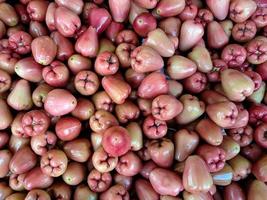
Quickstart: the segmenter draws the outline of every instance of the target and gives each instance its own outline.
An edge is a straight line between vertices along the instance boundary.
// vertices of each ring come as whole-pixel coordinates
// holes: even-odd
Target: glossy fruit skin
[[[40,162],[40,167],[43,173],[51,177],[58,177],[62,175],[66,171],[68,163],[68,160],[66,154],[61,150],[51,149],[53,150],[50,150],[43,155],[42,156]]]
[[[34,168],[26,174],[25,178],[23,182],[23,184],[26,190],[31,190],[37,188],[46,188],[53,184],[53,178],[43,173],[40,167],[36,167]]]
[[[170,139],[162,138],[161,139],[155,140],[150,141],[147,148],[150,155],[152,161],[153,161],[160,167],[165,167],[163,168],[169,167],[173,164],[174,152],[174,146],[173,142]]]
[[[140,200],[144,200],[146,199],[148,200],[159,199],[159,195],[153,188],[149,182],[149,181],[142,179],[138,179],[137,181],[136,179],[135,185],[135,189],[137,193],[137,195]]]
[[[54,89],[48,93],[44,103],[44,107],[47,112],[51,115],[55,116],[59,116],[67,114],[74,110],[77,104],[77,100],[76,99],[71,93],[66,90],[62,89]]]
[[[140,36],[144,37],[147,36],[148,33],[156,28],[157,25],[156,22],[155,18],[150,14],[148,13],[142,13],[136,17],[133,22],[133,27],[136,33],[137,32]]]
[[[185,160],[196,148],[199,143],[199,137],[197,133],[193,131],[190,131],[186,129],[181,129],[174,134],[175,152],[175,158],[176,160],[181,162]],[[186,138],[186,140],[185,140],[182,138]]]
[[[161,168],[156,168],[152,170],[149,176],[149,179],[152,186],[156,192],[162,195],[166,195],[177,196],[183,189],[182,181],[180,177],[178,175],[171,171]]]
[[[185,166],[183,174],[183,185],[186,191],[193,192],[191,193],[198,192],[207,192],[211,189],[213,182],[207,166],[202,158],[196,155],[194,155],[188,157],[185,163]]]
[[[110,173],[108,172],[106,172],[102,173],[94,169],[89,173],[89,174],[87,178],[87,182],[90,189],[95,192],[103,192],[107,190],[110,186],[112,181],[112,177]]]
[[[15,153],[10,161],[9,166],[9,168],[12,173],[18,174],[22,174],[29,171],[30,170],[37,164],[37,157],[31,149],[31,148],[27,146],[23,148],[22,148]],[[23,159],[20,158],[24,157],[23,158]]]
[[[227,200],[231,200],[235,199],[240,200],[244,200],[246,199],[245,195],[240,186],[236,183],[233,183],[229,185],[225,188],[224,197]]]
[[[112,199],[120,198],[125,200],[129,200],[130,198],[128,191],[124,188],[124,186],[118,184],[116,185],[115,185],[109,188],[108,190],[101,194],[99,200]]]
[[[54,59],[56,57],[57,51],[57,47],[55,43],[50,37],[46,36],[41,36],[34,39],[31,44],[32,53],[34,58],[36,62],[42,65],[47,65],[51,63]],[[47,48],[48,47],[50,48]]]
[[[257,162],[253,164],[252,168],[252,172],[255,177],[259,180],[265,182],[266,182],[266,166],[265,164],[266,160],[266,156],[264,156],[260,158]]]
[[[64,141],[69,141],[75,139],[80,134],[81,128],[81,122],[77,119],[73,117],[64,117],[60,119],[57,122],[55,128],[56,133],[59,138],[60,139]]]
[[[107,129],[104,133],[102,141],[103,148],[111,155],[114,156],[121,156],[125,154],[130,148],[131,140],[127,130],[122,127],[118,126],[114,126],[112,127]]]
[[[8,174],[9,170],[9,164],[12,157],[12,153],[8,150],[6,149],[2,149],[4,150],[0,150],[0,168],[1,170],[0,177],[3,178]]]
[[[128,97],[130,95],[131,89],[130,85],[124,81],[117,78],[113,75],[114,76],[105,76],[102,80],[102,85],[104,89],[113,101],[118,104],[122,104]]]
[[[75,139],[64,144],[63,149],[69,159],[73,160],[77,162],[81,162],[83,163],[87,161],[91,155],[92,153],[90,148],[91,146],[91,144],[89,140],[85,138],[77,138],[79,139]]]

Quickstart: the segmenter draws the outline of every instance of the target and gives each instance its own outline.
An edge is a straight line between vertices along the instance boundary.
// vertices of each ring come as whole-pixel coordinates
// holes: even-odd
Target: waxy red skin
[[[182,112],[183,108],[183,107],[182,103],[173,96],[171,95],[160,95],[153,99],[152,104],[152,113],[153,117],[159,120],[165,121],[173,119],[175,117]]]
[[[87,180],[88,185],[91,190],[95,192],[103,192],[107,190],[110,186],[112,182],[112,177],[110,173],[108,172],[101,173],[95,169],[93,169],[89,174]]]
[[[183,81],[184,85],[184,89],[190,92],[191,93],[198,93],[202,92],[205,88],[207,84],[207,78],[205,74],[200,72],[197,72],[195,73],[189,77],[188,77]]]
[[[214,17],[211,11],[207,9],[199,9],[197,15],[195,19],[196,21],[197,22],[203,25],[204,28],[208,23],[213,21]]]
[[[183,21],[188,20],[192,20],[196,17],[198,12],[198,8],[197,6],[193,4],[192,0],[185,0],[185,7],[183,11],[179,14],[179,18]]]
[[[76,117],[77,118],[82,121],[87,120],[93,115],[95,111],[95,107],[93,103],[89,100],[84,98],[79,98],[77,102],[77,105],[73,111],[71,112],[72,116]]]
[[[92,65],[92,63],[90,59],[79,54],[73,54],[70,58],[69,56],[68,62],[68,66],[71,72],[75,75],[79,72],[83,70],[87,70],[91,69]]]
[[[9,178],[9,184],[10,188],[16,191],[21,191],[25,190],[24,185],[23,187],[23,182],[26,175],[26,173],[22,174],[11,174]]]
[[[133,177],[129,176],[125,176],[118,173],[117,173],[113,176],[114,182],[115,184],[119,184],[124,186],[128,192],[132,187],[133,181]]]
[[[77,14],[66,8],[61,6],[60,6],[56,9],[55,14],[55,24],[56,28],[62,35],[66,37],[70,37],[74,36],[75,32],[77,32],[79,28],[80,30],[81,24],[81,23],[80,19]]]
[[[0,190],[1,188],[0,192],[0,196],[2,199],[6,199],[7,196],[11,195],[13,191],[12,190],[5,182],[1,181],[0,184]]]
[[[142,168],[140,172],[140,173],[145,179],[149,179],[149,175],[153,169],[157,168],[157,165],[151,160],[148,161],[144,163]]]
[[[27,57],[18,61],[15,66],[15,70],[16,74],[22,78],[31,82],[40,82],[42,79],[42,65],[41,65],[34,60],[33,57]]]
[[[148,13],[141,13],[141,14],[137,16],[134,20],[133,25],[133,27],[136,33],[142,37],[146,37],[148,33],[149,32],[157,28],[157,23],[155,18],[152,14]]]
[[[54,89],[48,93],[47,97],[45,100],[44,104],[44,108],[50,115],[55,116],[61,116],[69,113],[74,110],[77,104],[77,100],[76,99],[71,93],[66,90],[62,89]]]
[[[118,45],[115,51],[115,53],[117,56],[120,63],[120,66],[124,68],[127,68],[131,66],[131,57],[130,59],[131,54],[134,50],[136,47],[135,45],[128,43],[122,43]]]
[[[253,1],[249,0],[245,1],[240,0],[236,1],[231,2],[229,10],[229,16],[231,19],[232,20],[237,23],[246,21],[252,14],[256,11],[257,7],[256,3]]]
[[[267,127],[267,123],[261,123],[263,124],[258,124],[260,125],[256,126],[256,128],[254,132],[254,139],[259,146],[263,148],[267,148],[267,139],[266,135]]]
[[[62,150],[53,149],[48,151],[43,155],[42,156],[40,160],[40,167],[43,173],[49,176],[54,177],[58,177],[60,176],[66,171],[68,163],[68,159],[66,155]]]
[[[138,39],[137,35],[134,31],[127,29],[123,30],[121,30],[117,35],[115,40],[117,44],[125,43],[129,43],[133,45],[137,46],[139,42]]]
[[[167,123],[164,121],[156,119],[151,115],[150,115],[146,117],[143,123],[143,131],[147,138],[148,137],[150,139],[156,139],[164,137],[167,133]]]
[[[9,138],[10,137],[8,133],[4,131],[0,131],[0,149],[1,149],[6,145],[8,144]]]
[[[106,35],[108,39],[109,39],[113,42],[115,42],[117,36],[120,31],[123,30],[124,26],[122,23],[117,23],[119,22],[112,21],[107,28],[105,32]]]
[[[45,190],[35,189],[30,191],[29,192],[25,198],[25,200],[36,200],[34,199],[38,200],[36,199],[40,200],[38,199],[43,200],[51,200],[50,196],[49,195]]]
[[[225,152],[222,148],[218,147],[211,146],[211,145],[204,144],[200,146],[199,146],[197,150],[197,154],[203,158],[203,159],[206,163],[208,167],[210,172],[215,172],[219,171],[224,167],[225,163]]]
[[[0,69],[0,93],[3,93],[10,89],[12,80],[10,75],[5,71]]]
[[[225,187],[224,194],[224,199],[227,200],[244,200],[246,199],[244,191],[242,189],[237,183],[234,182],[229,185]]]
[[[130,151],[123,155],[119,158],[118,163],[115,169],[120,174],[125,176],[129,176],[129,177],[137,175],[141,170],[142,166],[142,162],[140,158],[134,152]]]
[[[160,16],[163,17],[168,17],[175,16],[179,14],[184,10],[185,6],[185,1],[183,0],[182,1],[176,0],[161,0],[163,1],[159,1],[159,2],[154,10],[155,14]]]
[[[147,46],[139,46],[132,51],[131,56],[131,65],[132,69],[136,71],[136,72],[143,73],[151,72],[159,70],[162,68],[163,68],[164,64],[162,57],[160,56],[158,52],[151,48]]]
[[[207,74],[207,79],[208,77],[209,82],[219,82],[220,80],[220,72],[228,68],[227,64],[226,63],[226,62],[221,59],[214,59],[212,60],[213,66],[213,67],[212,71]]]
[[[83,32],[78,38],[75,43],[75,50],[83,56],[93,58],[91,57],[96,57],[99,47],[99,45],[97,33],[96,29],[93,27],[91,26]]]
[[[124,22],[128,16],[130,10],[131,2],[130,0],[109,0],[108,2],[111,14],[114,20],[114,21],[119,22]]]
[[[238,112],[237,108],[235,104],[231,102],[222,102],[220,103],[212,104],[207,106],[206,111],[210,118],[218,125],[225,128],[233,126],[236,122],[236,120],[238,116]],[[228,109],[223,109],[221,108],[226,108]]]
[[[92,153],[91,150],[91,144],[89,140],[85,138],[78,138],[65,143],[63,147],[63,149],[69,159],[73,160],[77,162],[83,163],[87,161],[90,157]]]
[[[139,117],[140,111],[137,105],[135,105],[132,101],[128,101],[128,100],[123,103],[124,104],[116,105],[115,110],[116,115],[120,123],[127,123],[127,122],[135,120]]]
[[[10,4],[3,2],[2,4],[1,2],[0,9],[0,20],[4,22],[7,26],[16,26],[18,24],[19,20],[18,16],[15,10]]]
[[[255,37],[257,30],[256,24],[251,20],[247,20],[247,21],[240,23],[235,24],[232,30],[232,37],[238,42],[245,42],[249,41]]]
[[[107,172],[109,172],[113,170],[116,166],[118,162],[118,157],[116,157],[112,156],[105,151],[102,147],[100,147],[93,153],[92,158],[92,164],[94,168],[98,171],[102,173]]]
[[[139,179],[135,181],[135,188],[137,195],[140,200],[152,200],[159,199],[159,194],[154,190],[149,181],[143,179]]]
[[[254,132],[251,126],[247,125],[247,126],[239,128],[229,129],[228,134],[231,137],[242,147],[249,145],[252,141],[253,140],[253,136]]]
[[[125,73],[125,78],[127,82],[132,86],[130,87],[137,88],[138,88],[142,81],[145,77],[145,74],[143,73],[139,73],[134,70],[131,68],[129,68]]]
[[[131,140],[130,136],[128,132],[125,128],[118,126],[114,126],[105,130],[102,140],[102,145],[106,152],[115,157],[124,155],[126,153],[130,150],[131,146]]]
[[[246,47],[247,53],[247,59],[249,63],[254,64],[261,64],[267,61],[267,41],[262,39],[256,38],[252,39],[254,40],[249,41]]]
[[[125,188],[124,186],[118,184],[116,185],[111,186],[108,190],[104,192],[100,195],[99,200],[113,199],[116,200],[118,199],[123,200],[130,200],[130,197],[128,192]]]
[[[82,13],[83,5],[84,7],[84,2],[81,0],[67,1],[69,0],[55,0],[55,1],[59,6],[63,6],[71,10],[75,13],[78,14],[78,15]]]
[[[92,96],[92,100],[97,110],[102,110],[109,111],[109,112],[113,111],[114,105],[113,101],[111,99],[105,91],[100,91],[96,93]]]
[[[30,1],[27,6],[27,11],[29,15],[29,16],[32,20],[39,21],[41,22],[45,20],[46,10],[47,12],[48,2],[46,1]]]
[[[55,17],[55,13],[57,6],[57,4],[53,2],[50,2],[47,9],[45,20],[47,26],[50,31],[52,31],[56,30]]]
[[[24,24],[28,24],[30,22],[30,18],[27,12],[27,7],[24,5],[20,3],[17,3],[14,7],[20,18],[20,21]]]
[[[8,146],[9,148],[13,153],[18,151],[20,149],[24,147],[29,146],[30,140],[29,138],[24,138],[16,136],[12,134],[10,138]]]
[[[126,99],[127,99],[131,92],[131,88],[129,84],[125,82],[125,81],[118,78],[114,75],[110,75],[112,76],[105,76],[102,80],[102,86],[106,92],[110,97],[116,104],[120,104],[124,103]]]
[[[267,7],[263,8],[265,7],[260,8],[262,7],[258,7],[256,11],[253,14],[251,18],[255,23],[257,27],[257,28],[261,28],[267,25],[266,19]]]
[[[25,177],[23,183],[24,186],[26,190],[31,190],[37,188],[46,188],[53,184],[53,178],[47,175],[46,175],[42,172],[40,167],[35,167],[35,168],[28,172]]]
[[[54,59],[56,56],[57,51],[57,47],[53,40],[50,37],[46,36],[41,36],[34,39],[31,44],[32,53],[34,58],[36,62],[43,65],[47,65],[51,63]],[[48,47],[50,48],[47,48]]]
[[[97,91],[99,87],[99,80],[97,76],[94,72],[87,70],[83,70],[76,74],[74,81],[74,85],[76,90],[81,94],[87,96],[94,94]]]
[[[111,113],[105,110],[101,110],[101,109],[97,111],[90,117],[89,122],[90,128],[95,132],[100,132],[104,131],[113,126],[115,126],[119,124],[119,123],[115,116]]]
[[[265,182],[267,181],[267,171],[266,166],[267,158],[265,154],[264,156],[263,156],[252,165],[252,172],[255,177],[259,180]]]
[[[149,176],[149,179],[152,186],[156,192],[162,195],[167,195],[176,196],[184,189],[181,178],[174,172],[163,168],[154,168],[156,169],[152,170]]]
[[[37,157],[34,153],[29,146],[25,146],[27,147],[22,148],[15,153],[10,161],[9,166],[9,168],[11,172],[17,174],[21,174],[27,172],[33,168],[37,163]],[[23,159],[20,158],[24,157],[23,158]]]
[[[59,183],[54,183],[52,186],[47,189],[47,191],[49,194],[51,198],[59,199],[62,198],[62,200],[70,200],[71,198],[71,187],[68,185],[62,182],[57,182]]]
[[[249,115],[249,123],[253,124],[257,124],[256,125],[260,123],[261,122],[262,122],[266,123],[267,121],[267,106],[263,104],[254,104],[248,109]]]
[[[14,67],[16,63],[18,60],[18,58],[14,57],[14,55],[10,53],[0,53],[0,69],[1,69],[5,71],[10,74],[14,74],[15,70],[14,72]]]
[[[173,164],[174,154],[174,145],[172,141],[168,139],[164,138],[159,138],[161,139],[150,141],[147,148],[148,148],[148,153],[149,153],[151,158],[159,167],[163,167],[165,168],[169,167]]]
[[[229,41],[229,38],[224,30],[222,25],[215,21],[211,21],[213,22],[209,22],[207,26],[207,33],[208,43],[209,47],[219,49],[226,45]]]
[[[246,58],[247,54],[247,52],[245,48],[240,45],[236,44],[228,44],[223,50],[221,56],[222,60],[223,60],[227,63],[229,67],[234,67],[232,68],[239,67],[244,63],[244,62]]]
[[[67,67],[62,63],[59,61],[53,61],[51,64],[43,68],[42,73],[43,78],[46,83],[51,86],[56,87],[62,87],[66,86],[67,83],[69,78],[69,71]]]
[[[261,147],[255,143],[251,143],[250,145],[246,146],[241,149],[241,154],[248,159],[253,162],[257,161],[261,156],[262,156],[263,152]]]
[[[31,35],[26,32],[22,31],[18,31],[18,32],[12,34],[8,39],[9,44],[9,48],[10,48],[16,52],[16,53],[21,54],[28,54],[31,50],[31,46],[32,39]]]
[[[118,71],[119,67],[119,61],[117,56],[113,53],[108,51],[105,51],[101,53],[97,56],[95,63],[95,70],[98,74],[102,76],[111,75],[115,74]]]
[[[12,157],[12,153],[7,149],[2,149],[4,150],[0,150],[0,169],[1,169],[0,173],[0,177],[2,178],[6,177],[7,173],[8,175],[9,169],[9,164]]]
[[[262,81],[262,78],[259,73],[252,71],[245,71],[244,73],[252,79],[255,85],[254,90],[255,91],[259,89],[261,85]]]
[[[50,124],[50,119],[44,111],[40,110],[32,110],[26,113],[25,113],[21,120],[22,126],[25,132],[28,136],[34,136],[45,133],[47,130]]]
[[[52,32],[50,36],[54,41],[56,44],[58,48],[57,53],[57,59],[61,60],[59,61],[64,61],[68,59],[68,58],[74,54],[74,49],[73,45],[68,38],[65,37],[58,32],[56,31],[54,32]]]
[[[42,156],[42,155],[48,151],[48,150],[53,149],[56,144],[57,140],[57,136],[52,132],[50,131],[46,131],[45,133],[34,136],[31,137],[31,147],[35,154]]]
[[[265,62],[259,65],[257,65],[256,70],[256,72],[260,74],[262,78],[263,81],[266,81],[267,79],[267,62]]]
[[[55,128],[56,133],[59,138],[60,139],[64,141],[68,141],[72,140],[77,137],[80,133],[81,129],[81,123],[77,118],[71,117],[62,117],[64,118],[60,118],[57,122]]]
[[[92,27],[96,28],[97,33],[100,34],[105,31],[110,24],[112,20],[111,16],[108,11],[104,8],[92,8],[89,14],[88,19],[89,25],[93,26]]]
[[[34,21],[30,21],[29,28],[29,32],[33,38],[36,38],[42,36],[46,36],[48,35],[48,31],[46,27],[42,22]]]
[[[168,83],[166,79],[165,75],[162,74],[158,72],[153,72],[145,77],[138,88],[137,95],[142,98],[149,99],[155,98],[157,96],[163,94],[167,94],[168,92]]]

